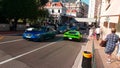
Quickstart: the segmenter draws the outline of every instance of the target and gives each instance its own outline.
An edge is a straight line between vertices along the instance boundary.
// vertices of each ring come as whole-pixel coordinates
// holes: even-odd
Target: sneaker
[[[108,58],[107,63],[112,63],[113,60],[109,59]]]
[[[110,61],[105,62],[109,64],[113,62]]]

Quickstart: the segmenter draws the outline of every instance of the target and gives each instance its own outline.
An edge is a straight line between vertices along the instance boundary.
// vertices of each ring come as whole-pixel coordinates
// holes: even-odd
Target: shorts
[[[114,50],[113,49],[109,49],[105,48],[105,53],[110,55],[111,54],[112,54]]]

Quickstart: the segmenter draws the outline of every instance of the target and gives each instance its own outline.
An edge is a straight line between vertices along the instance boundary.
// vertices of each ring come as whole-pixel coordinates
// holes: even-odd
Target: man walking
[[[119,38],[120,37],[116,34],[114,33],[116,33],[116,29],[114,28],[112,28],[111,31],[111,33],[107,35],[105,39],[107,42],[105,49],[105,53],[107,54],[107,63],[111,63],[111,59],[112,57],[111,56],[113,52],[115,49],[116,43],[118,42]]]

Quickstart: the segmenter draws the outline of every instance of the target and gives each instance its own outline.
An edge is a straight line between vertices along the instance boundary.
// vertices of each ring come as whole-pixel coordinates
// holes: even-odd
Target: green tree
[[[3,6],[4,16],[8,18],[33,18],[37,16],[37,6],[35,0],[3,0]]]
[[[39,7],[43,7],[41,6],[45,5],[46,1],[47,0],[43,1],[45,0],[40,0],[38,4],[36,0],[3,0],[2,2],[3,6],[2,4],[2,9],[0,13],[2,14],[1,17],[4,18],[4,16],[7,20],[8,18],[10,22],[11,19],[14,19],[14,22],[11,24],[13,25],[15,30],[16,30],[17,22],[18,19],[20,18],[24,19],[29,18],[27,19],[32,19],[32,20],[37,18],[39,14],[37,13],[39,13],[38,6],[39,4]]]
[[[2,9],[0,8],[0,14],[1,14],[0,17],[8,19],[10,21],[12,19],[14,19],[14,23],[11,24],[15,26],[15,31],[16,29],[17,21],[19,18],[24,19],[28,18],[26,19],[33,19],[31,20],[38,18],[39,14],[39,11],[41,13],[38,8],[39,7],[43,7],[46,3],[48,0],[37,0],[39,1],[35,0],[0,0],[1,2],[0,3],[2,2],[2,6],[1,5],[0,6],[1,7],[3,8]]]

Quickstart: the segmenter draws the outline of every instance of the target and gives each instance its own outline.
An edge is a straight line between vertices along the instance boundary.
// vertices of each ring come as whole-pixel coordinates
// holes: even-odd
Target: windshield
[[[68,32],[71,34],[76,34],[78,32]]]
[[[28,28],[24,31],[40,31],[44,29],[38,28]]]
[[[73,30],[77,30],[77,27],[72,27],[69,29]]]
[[[58,28],[60,29],[63,30],[61,29],[66,29],[68,27],[64,26],[62,26]]]

